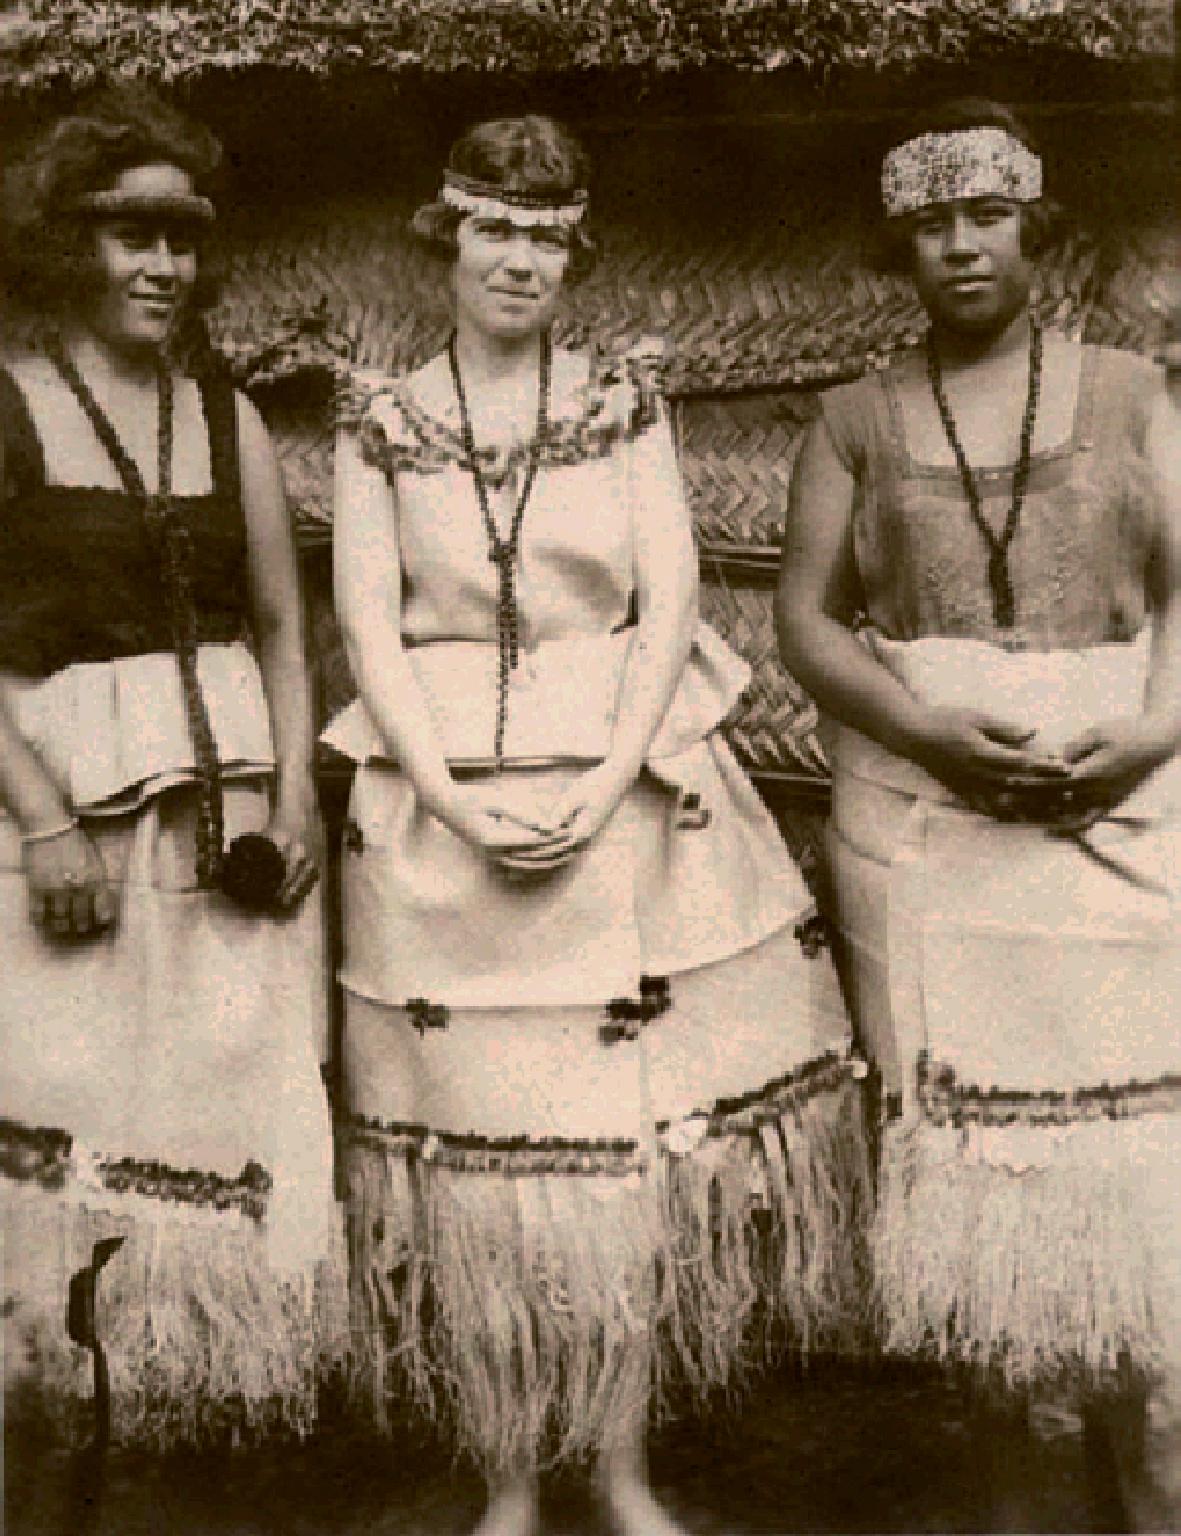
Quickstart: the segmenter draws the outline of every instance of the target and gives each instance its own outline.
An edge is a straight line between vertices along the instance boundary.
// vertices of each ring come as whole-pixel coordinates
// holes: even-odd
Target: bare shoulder
[[[437,419],[443,419],[454,411],[454,388],[447,352],[439,352],[417,368],[404,375],[397,381],[403,394],[408,395],[423,411]]]
[[[23,396],[29,414],[39,425],[52,423],[57,412],[72,399],[67,385],[48,357],[38,352],[24,350],[4,355],[3,366]]]

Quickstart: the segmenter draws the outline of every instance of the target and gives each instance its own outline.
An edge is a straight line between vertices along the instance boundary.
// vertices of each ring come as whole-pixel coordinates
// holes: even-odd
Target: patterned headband
[[[880,188],[887,217],[902,216],[933,204],[983,197],[1000,197],[1019,202],[1036,201],[1042,194],[1042,164],[1040,158],[1003,128],[981,127],[949,132],[924,134],[896,146],[884,159]]]
[[[202,196],[179,194],[149,194],[110,190],[87,194],[77,199],[73,205],[74,211],[101,218],[158,219],[166,221],[212,223],[216,217],[213,202]]]
[[[448,170],[444,172],[440,201],[450,207],[468,215],[505,221],[518,228],[547,227],[573,228],[580,224],[587,212],[588,194],[584,189],[578,189],[566,195],[561,202],[514,193],[494,183],[479,182]]]

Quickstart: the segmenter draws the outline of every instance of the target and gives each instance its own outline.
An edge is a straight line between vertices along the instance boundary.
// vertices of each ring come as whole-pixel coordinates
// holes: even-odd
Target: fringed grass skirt
[[[96,1431],[96,1380],[107,1376],[112,1440],[158,1447],[310,1430],[322,1379],[340,1370],[347,1348],[344,1248],[333,1191],[330,1124],[317,1061],[325,1000],[321,916],[314,900],[286,922],[256,918],[191,888],[194,794],[181,788],[147,801],[139,812],[88,821],[118,894],[119,924],[101,940],[68,946],[55,944],[30,925],[15,827],[0,819],[0,1042],[0,1216],[3,1222],[4,1366],[8,1410],[78,1442]],[[225,786],[228,835],[264,825],[268,799],[261,783]]]
[[[806,953],[792,925],[781,920],[741,951],[696,967],[640,976],[619,996],[597,987],[585,952],[571,951],[566,977],[581,971],[585,1002],[477,1006],[431,995],[393,1006],[346,986],[345,1061],[349,1108],[345,1153],[354,1327],[378,1421],[408,1399],[489,1472],[588,1458],[652,1415],[738,1389],[760,1363],[784,1350],[860,1349],[865,1341],[869,1182],[860,1069],[848,1055],[846,1017],[828,952]],[[677,833],[674,797],[641,783],[583,869],[591,892],[566,889],[570,907],[613,900],[615,932],[635,935],[638,893],[659,893],[655,867],[677,837],[698,838],[721,877],[705,899],[726,904],[726,859],[709,854],[709,827]],[[506,957],[492,981],[506,987],[516,931],[503,914],[518,897],[471,858],[461,878],[489,882],[488,933],[479,932],[479,902],[465,909],[474,954],[490,954],[497,921]],[[430,881],[422,840],[451,836],[408,816],[407,861]],[[346,900],[371,901],[378,884],[372,870],[345,882]],[[456,880],[463,848],[447,848],[445,866]],[[774,826],[767,817],[767,856],[778,864]],[[413,793],[389,776],[392,798]],[[806,893],[788,865],[798,906]],[[529,793],[566,781],[551,774]],[[562,981],[551,965],[544,985]]]
[[[1109,818],[1076,840],[970,813],[918,770],[847,731],[835,749],[832,872],[855,1025],[894,1093],[894,1117],[886,1130],[875,1248],[878,1300],[888,1350],[976,1365],[998,1382],[1024,1389],[1103,1391],[1176,1376],[1181,1363],[1181,868],[1176,769],[1164,770]],[[1035,670],[1060,707],[1085,694],[1087,652],[1067,657],[1056,693],[1053,657],[1007,658],[991,654],[981,684],[1009,687],[1007,714],[1039,723],[1047,714],[1025,686]],[[1098,661],[1114,678],[1110,715],[1135,697],[1132,672],[1121,689],[1119,647],[1106,647]],[[967,653],[949,658],[963,687]]]

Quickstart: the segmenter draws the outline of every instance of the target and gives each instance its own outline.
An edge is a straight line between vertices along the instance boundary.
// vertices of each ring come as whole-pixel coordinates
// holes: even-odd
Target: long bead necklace
[[[459,411],[467,467],[471,473],[488,542],[488,560],[497,568],[497,633],[498,655],[497,698],[494,749],[495,766],[498,773],[503,765],[510,674],[519,662],[520,620],[516,592],[516,572],[523,521],[539,467],[541,451],[548,427],[552,355],[552,344],[548,331],[541,338],[537,415],[534,434],[528,446],[528,456],[507,538],[501,535],[491,509],[486,482],[479,465],[470,413],[458,360],[457,339],[453,331],[448,343],[448,358]]]
[[[190,531],[178,514],[172,492],[174,405],[172,377],[165,363],[157,368],[157,449],[158,487],[155,496],[148,492],[142,474],[59,337],[49,338],[47,353],[82,408],[117,471],[127,494],[141,507],[147,533],[159,552],[174,648],[178,664],[188,727],[194,750],[199,787],[199,799],[196,830],[196,866],[198,886],[208,890],[218,885],[223,862],[224,810],[216,744],[197,670],[197,620],[191,577],[193,551]]]
[[[933,337],[928,333],[926,357],[928,377],[946,436],[955,458],[972,518],[988,548],[988,576],[992,597],[995,621],[999,629],[1011,629],[1016,622],[1016,603],[1008,557],[1009,549],[1018,527],[1031,469],[1032,448],[1040,391],[1042,356],[1042,334],[1039,326],[1033,323],[1030,328],[1028,390],[1021,426],[1019,453],[1013,476],[1011,500],[1005,523],[998,535],[985,516],[979,486],[962,445],[944,388],[942,372]]]

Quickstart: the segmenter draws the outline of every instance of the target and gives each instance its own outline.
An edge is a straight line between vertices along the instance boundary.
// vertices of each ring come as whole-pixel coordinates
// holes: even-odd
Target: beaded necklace
[[[79,403],[117,471],[127,494],[141,507],[146,532],[159,554],[174,648],[179,668],[187,721],[194,750],[199,786],[199,801],[196,830],[198,886],[210,890],[218,885],[223,862],[224,814],[216,744],[197,670],[197,620],[191,574],[193,552],[191,533],[178,513],[172,491],[174,404],[171,372],[162,362],[157,369],[157,450],[158,486],[155,495],[148,493],[142,474],[59,337],[49,338],[47,354]]]
[[[1017,530],[1031,468],[1032,448],[1040,390],[1042,355],[1042,336],[1040,327],[1033,323],[1030,328],[1028,390],[1021,426],[1019,453],[1013,476],[1011,501],[1003,528],[998,535],[985,517],[978,483],[964,451],[944,388],[941,367],[932,335],[928,333],[926,353],[928,377],[946,436],[955,458],[972,518],[988,548],[988,576],[997,628],[1012,629],[1016,618],[1015,596],[1008,560],[1009,548]]]
[[[487,487],[478,462],[471,416],[459,366],[456,335],[453,331],[446,348],[459,411],[466,462],[473,481],[488,542],[488,559],[497,569],[498,584],[497,607],[498,674],[494,754],[497,773],[502,769],[510,673],[518,665],[520,621],[516,595],[516,566],[519,554],[521,527],[539,467],[541,449],[548,430],[552,353],[552,343],[548,331],[541,338],[537,416],[534,434],[530,442],[527,463],[506,539],[501,536],[490,506]]]

